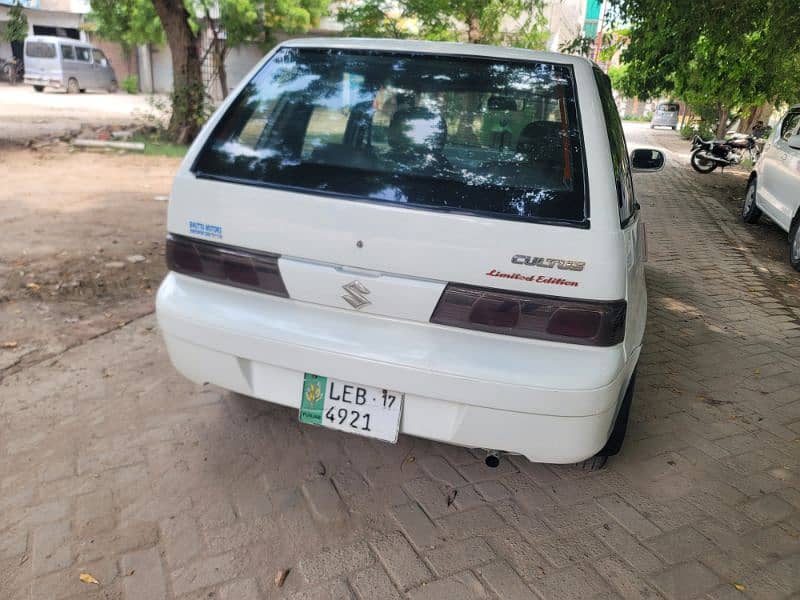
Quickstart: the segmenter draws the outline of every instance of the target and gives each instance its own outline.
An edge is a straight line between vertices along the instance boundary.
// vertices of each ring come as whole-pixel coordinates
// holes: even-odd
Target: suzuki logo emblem
[[[370,294],[370,290],[365,287],[360,281],[355,280],[341,287],[348,293],[341,297],[350,304],[353,308],[358,310],[372,303],[364,296]]]

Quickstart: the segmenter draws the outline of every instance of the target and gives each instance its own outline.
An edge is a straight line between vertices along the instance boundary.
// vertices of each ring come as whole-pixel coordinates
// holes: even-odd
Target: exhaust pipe
[[[500,457],[498,452],[494,450],[489,450],[485,458],[485,463],[487,467],[494,468],[498,467],[500,462]]]

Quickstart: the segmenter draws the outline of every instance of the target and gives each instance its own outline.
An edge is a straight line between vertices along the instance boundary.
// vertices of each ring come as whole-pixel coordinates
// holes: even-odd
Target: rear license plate
[[[304,377],[299,418],[302,422],[383,440],[393,443],[397,441],[404,394],[376,387],[352,383],[307,373]]]

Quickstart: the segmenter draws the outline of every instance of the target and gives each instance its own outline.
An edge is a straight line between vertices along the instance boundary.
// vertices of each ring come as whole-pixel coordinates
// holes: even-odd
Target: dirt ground
[[[85,125],[128,125],[133,122],[146,120],[146,115],[157,114],[149,95],[141,94],[131,95],[121,92],[110,94],[103,92],[89,92],[82,94],[70,94],[48,89],[41,93],[35,92],[31,86],[23,85],[10,86],[0,82],[0,142],[5,141],[25,142],[31,139],[46,137],[58,137],[80,131]],[[163,101],[163,96],[152,96],[157,103]]]
[[[164,273],[164,227],[168,195],[172,176],[180,163],[179,159],[111,153],[72,152],[65,144],[37,151],[0,145],[0,163],[5,173],[0,191],[0,220],[3,230],[0,253],[0,379],[8,374],[121,325],[152,310],[154,292]]]

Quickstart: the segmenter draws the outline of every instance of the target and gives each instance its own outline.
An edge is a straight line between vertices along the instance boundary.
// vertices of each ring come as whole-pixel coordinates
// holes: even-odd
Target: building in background
[[[544,15],[547,20],[549,35],[546,45],[547,51],[558,52],[563,45],[582,35],[587,5],[587,0],[546,0],[543,10]]]

